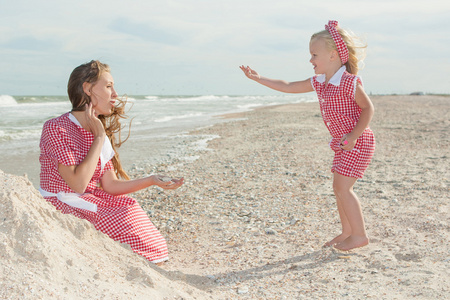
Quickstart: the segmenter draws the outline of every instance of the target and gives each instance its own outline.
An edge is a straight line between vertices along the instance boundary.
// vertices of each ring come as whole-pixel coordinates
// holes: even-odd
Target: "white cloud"
[[[423,90],[450,93],[447,52],[450,45],[448,30],[449,26],[450,3],[434,0],[425,2],[405,1],[310,1],[288,0],[271,1],[257,0],[233,0],[218,2],[204,0],[134,1],[102,0],[93,2],[85,0],[75,2],[50,0],[41,2],[21,0],[11,1],[0,0],[0,69],[4,71],[0,75],[0,94],[64,94],[68,75],[75,66],[96,57],[110,64],[117,83],[126,93],[211,94],[272,93],[266,89],[250,83],[243,78],[238,68],[238,64],[250,64],[265,75],[290,80],[303,79],[313,74],[309,61],[308,41],[311,34],[322,29],[328,19],[338,19],[342,26],[366,37],[369,46],[366,67],[362,72],[367,86],[375,93],[395,93]],[[433,79],[430,72],[444,77],[440,82]]]

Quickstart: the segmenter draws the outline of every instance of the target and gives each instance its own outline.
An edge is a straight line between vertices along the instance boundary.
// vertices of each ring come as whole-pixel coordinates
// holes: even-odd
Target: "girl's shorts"
[[[370,129],[366,129],[363,134],[359,137],[355,146],[352,150],[342,150],[334,145],[333,140],[336,141],[334,138],[330,143],[330,147],[335,151],[335,155],[333,161],[331,172],[336,172],[342,175],[350,177],[359,178],[363,178],[364,173],[368,166],[373,156],[375,149],[375,138],[373,133]]]

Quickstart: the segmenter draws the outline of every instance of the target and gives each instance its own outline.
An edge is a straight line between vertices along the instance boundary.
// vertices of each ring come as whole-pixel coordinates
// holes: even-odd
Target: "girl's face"
[[[322,38],[316,38],[310,41],[310,49],[311,57],[310,61],[314,68],[315,74],[322,74],[326,73],[330,66],[333,59],[333,50],[328,49],[326,41]]]
[[[113,78],[109,72],[103,72],[99,79],[91,88],[91,99],[96,116],[101,115],[106,115],[104,116],[110,115],[115,104],[115,100],[118,96],[114,88],[114,82]]]

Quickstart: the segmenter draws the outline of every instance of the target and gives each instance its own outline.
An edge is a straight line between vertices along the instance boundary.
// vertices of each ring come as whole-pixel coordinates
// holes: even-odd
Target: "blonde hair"
[[[83,83],[87,82],[95,84],[100,78],[103,73],[110,73],[110,67],[106,64],[104,64],[97,60],[93,60],[75,68],[71,74],[68,83],[68,95],[72,105],[72,111],[85,111],[85,105],[91,103],[91,98],[83,90]],[[97,116],[105,128],[105,132],[112,145],[115,154],[112,160],[116,176],[124,179],[129,180],[129,177],[123,169],[120,161],[118,152],[115,150],[118,148],[129,138],[129,132],[126,139],[121,140],[121,132],[122,126],[120,123],[120,119],[126,119],[127,117],[125,111],[126,100],[116,99],[119,104],[114,107],[112,113],[107,116],[101,115]],[[116,134],[118,134],[118,138],[116,141]]]
[[[348,60],[345,64],[347,72],[352,74],[357,75],[358,71],[363,68],[363,60],[365,57],[365,52],[367,45],[358,37],[351,32],[338,27],[337,29],[347,47],[349,52],[349,56]],[[323,30],[312,35],[311,40],[320,38],[324,40],[330,50],[334,50],[338,51],[335,43],[331,35],[327,30]]]

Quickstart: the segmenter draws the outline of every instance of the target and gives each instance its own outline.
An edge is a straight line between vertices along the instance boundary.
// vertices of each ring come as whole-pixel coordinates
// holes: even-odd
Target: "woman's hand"
[[[94,139],[87,154],[81,163],[77,165],[66,166],[62,164],[58,164],[58,170],[61,176],[70,188],[75,192],[80,194],[84,193],[95,171],[106,136],[104,128],[100,120],[96,116],[91,102],[90,104],[85,106],[85,119],[87,128],[93,133]]]
[[[86,124],[95,137],[105,137],[106,135],[103,124],[101,122],[96,115],[93,106],[92,101],[91,103],[85,105],[85,114]]]
[[[153,175],[137,179],[129,180],[122,180],[118,179],[113,170],[110,170],[105,172],[101,179],[101,184],[104,191],[112,195],[119,195],[132,193],[151,186],[156,185],[164,189],[175,189],[181,186],[184,182],[184,178],[177,179],[163,176],[161,175]]]
[[[164,176],[158,175],[152,175],[154,181],[154,185],[156,185],[164,189],[176,189],[181,186],[184,182],[184,178],[182,178],[178,179]]]
[[[243,64],[240,68],[248,78],[253,80],[257,81],[262,78],[261,77],[257,72],[249,67],[250,66],[244,67]]]
[[[340,144],[340,148],[347,151],[352,150],[356,144],[356,141],[358,140],[353,139],[349,136],[348,135],[344,135],[341,139]]]

